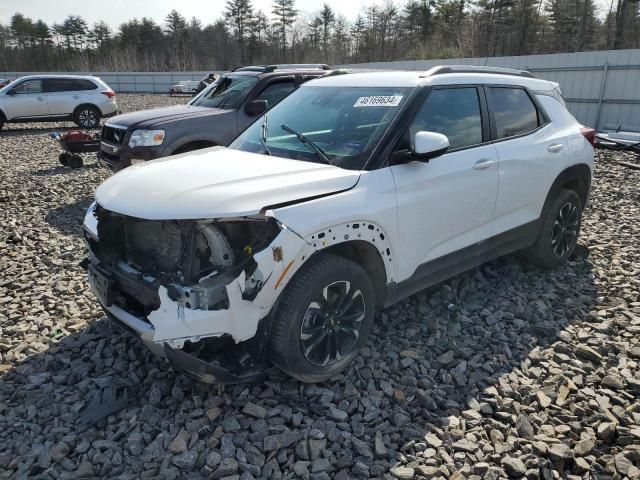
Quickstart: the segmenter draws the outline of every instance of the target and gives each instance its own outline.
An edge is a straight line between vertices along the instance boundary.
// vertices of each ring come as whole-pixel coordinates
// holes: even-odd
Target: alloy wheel
[[[300,332],[300,337],[305,358],[314,365],[323,366],[341,359],[352,352],[358,340],[362,323],[365,318],[365,301],[361,291],[352,289],[351,283],[347,281],[339,281],[330,284],[324,288],[321,297],[311,302],[305,312]]]
[[[551,242],[554,254],[559,257],[562,257],[574,247],[577,241],[579,224],[579,216],[578,207],[570,202],[566,202],[560,209],[552,227]]]
[[[94,111],[88,109],[84,109],[79,112],[78,119],[80,124],[84,127],[93,127],[98,124],[98,120],[97,116]]]

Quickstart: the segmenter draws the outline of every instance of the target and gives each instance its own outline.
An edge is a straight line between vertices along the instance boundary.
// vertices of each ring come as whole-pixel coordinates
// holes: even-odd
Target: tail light
[[[113,90],[109,90],[105,91],[102,91],[101,93],[109,98],[113,98],[117,95],[116,94]]]
[[[596,132],[594,128],[584,127],[580,129],[581,133],[593,147],[595,144],[596,136]]]

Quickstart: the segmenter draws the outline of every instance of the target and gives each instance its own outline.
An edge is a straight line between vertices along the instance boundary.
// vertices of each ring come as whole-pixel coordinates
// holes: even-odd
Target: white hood
[[[206,149],[135,165],[127,168],[105,181],[96,191],[96,200],[105,209],[129,216],[151,220],[192,219],[243,216],[259,213],[264,207],[349,189],[357,183],[360,173],[333,166],[256,154],[219,147]]]

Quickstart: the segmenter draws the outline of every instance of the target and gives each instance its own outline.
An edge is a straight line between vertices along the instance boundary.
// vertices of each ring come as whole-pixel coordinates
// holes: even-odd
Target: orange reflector
[[[274,289],[277,289],[285,276],[293,264],[294,262],[293,260],[289,262],[289,263],[285,268],[280,276],[277,281],[275,285]]]

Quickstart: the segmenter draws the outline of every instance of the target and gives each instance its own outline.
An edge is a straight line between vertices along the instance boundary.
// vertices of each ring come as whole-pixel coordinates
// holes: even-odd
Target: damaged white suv
[[[574,250],[592,178],[594,130],[582,127],[566,109],[557,85],[520,71],[465,67],[438,67],[426,72],[397,72],[336,75],[306,83],[243,132],[228,148],[217,147],[153,161],[126,169],[101,184],[83,225],[90,252],[87,265],[91,286],[108,315],[135,332],[149,347],[166,356],[173,366],[207,382],[236,382],[255,378],[271,363],[298,379],[309,382],[322,381],[346,368],[366,341],[374,319],[374,310],[500,255],[520,250],[540,265],[551,267],[564,263]]]

